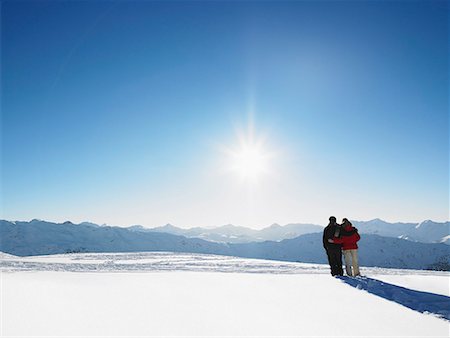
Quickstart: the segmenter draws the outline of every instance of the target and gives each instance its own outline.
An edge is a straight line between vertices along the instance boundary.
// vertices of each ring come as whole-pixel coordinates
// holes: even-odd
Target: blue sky
[[[280,2],[152,2],[4,1],[1,8],[2,124],[2,218],[12,220],[39,218],[56,221],[89,221],[121,225],[139,224],[154,226],[170,223],[181,226],[210,226],[230,223],[255,227],[294,222],[325,223],[329,215],[364,220],[378,217],[392,221],[448,220],[449,216],[449,130],[448,5],[445,1],[403,2]],[[238,149],[239,139],[248,137],[248,129],[271,155],[266,174],[248,182],[226,169],[231,161],[223,149]]]

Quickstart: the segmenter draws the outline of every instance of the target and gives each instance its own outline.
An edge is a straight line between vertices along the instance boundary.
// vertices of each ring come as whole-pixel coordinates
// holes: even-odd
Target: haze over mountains
[[[189,229],[184,229],[168,224],[164,226],[149,229],[141,227],[132,227],[133,230],[140,231],[148,231],[169,233],[183,236],[191,238],[201,238],[210,241],[226,243],[238,243],[259,242],[268,240],[271,241],[279,241],[285,239],[294,238],[305,234],[322,232],[324,227],[312,224],[288,224],[284,226],[274,224],[268,227],[258,230],[240,226],[235,226],[230,224],[212,228],[205,228],[197,227]]]
[[[294,223],[282,226],[277,224],[258,230],[248,228],[239,226],[235,226],[230,224],[214,228],[205,228],[197,227],[188,229],[184,229],[168,224],[162,227],[150,228],[145,228],[141,226],[134,226],[130,229],[137,231],[151,231],[168,233],[193,238],[201,238],[210,241],[232,243],[242,243],[266,241],[279,241],[286,239],[294,238],[305,234],[323,232],[323,226],[311,224]],[[353,225],[358,228],[361,234],[373,234],[381,236],[400,238],[418,242],[429,243],[444,243],[449,244],[450,222],[439,223],[429,220],[419,223],[389,223],[379,219],[367,221],[352,221]]]
[[[405,239],[412,241],[427,243],[443,243],[450,244],[450,222],[434,222],[430,220],[426,220],[420,223],[389,223],[379,219],[375,219],[367,222],[356,221],[352,221],[354,225],[359,229],[361,233],[372,234],[389,237],[395,237]]]
[[[129,228],[102,226],[87,222],[76,224],[65,222],[61,224],[36,220],[28,222],[12,222],[1,220],[0,225],[0,251],[19,256],[52,254],[74,252],[122,252],[159,251],[205,253],[228,255],[253,258],[258,258],[317,263],[327,263],[322,244],[322,227],[310,224],[292,224],[285,226],[274,225],[261,230],[256,230],[229,225],[211,229],[196,228],[190,229],[181,229],[170,225],[163,227],[151,229],[135,226]],[[448,236],[448,223],[423,222],[419,224],[403,224],[396,232],[392,228],[396,225],[377,220],[366,222],[355,222],[363,235],[360,244],[360,254],[361,264],[367,266],[424,269],[450,269],[450,247],[440,242]],[[435,243],[425,243],[404,239],[413,238]]]

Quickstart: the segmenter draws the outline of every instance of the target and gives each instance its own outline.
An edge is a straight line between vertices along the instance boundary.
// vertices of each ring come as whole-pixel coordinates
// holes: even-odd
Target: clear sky
[[[391,221],[449,220],[449,6],[447,1],[272,2],[204,1],[161,2],[157,1],[32,1],[1,1],[1,65],[2,219],[14,220],[89,221],[119,225],[140,224],[153,227],[169,223],[183,227],[231,224],[260,228],[268,225],[304,222],[326,224],[329,215],[361,220],[380,218]]]

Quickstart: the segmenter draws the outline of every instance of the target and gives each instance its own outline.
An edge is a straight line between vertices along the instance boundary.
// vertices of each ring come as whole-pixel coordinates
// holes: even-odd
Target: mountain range
[[[204,228],[198,227],[187,229],[180,228],[169,224],[161,227],[151,228],[145,228],[141,226],[134,226],[129,229],[136,231],[140,231],[144,232],[148,231],[161,232],[184,236],[190,238],[201,238],[210,241],[226,243],[237,243],[260,242],[268,240],[273,241],[279,241],[294,238],[305,234],[322,232],[324,227],[319,225],[309,224],[297,224],[295,223],[282,226],[277,224],[258,230],[232,225],[231,224],[213,228]],[[439,223],[429,220],[419,223],[389,223],[379,219],[367,221],[352,221],[353,225],[358,228],[361,234],[373,234],[388,237],[399,238],[417,242],[430,243],[443,243],[450,244],[450,222]]]
[[[228,226],[216,228],[217,232],[212,229],[206,229],[208,234],[217,238],[231,238],[238,237],[242,242],[236,243],[212,241],[194,237],[187,237],[188,230],[181,229],[183,235],[164,232],[159,228],[150,229],[134,226],[129,228],[104,226],[86,222],[77,224],[71,222],[55,223],[38,220],[26,222],[0,220],[0,251],[18,256],[41,255],[74,252],[123,252],[156,251],[185,252],[218,254],[252,258],[258,258],[315,263],[327,263],[322,244],[322,228],[316,228],[312,225],[291,225],[287,228],[275,225],[259,231],[240,227]],[[383,230],[382,223],[369,221],[358,225],[363,236],[360,242],[360,260],[362,265],[397,268],[428,269],[441,269],[448,270],[450,266],[450,247],[442,243],[423,243],[402,238],[394,238],[397,233],[390,229]],[[245,238],[252,238],[261,234],[270,234],[278,240],[254,241],[243,242]],[[304,233],[298,236],[279,240],[280,236],[291,236],[292,229],[300,229],[304,226]],[[424,222],[414,227],[419,235],[421,227],[437,227],[435,222]],[[189,234],[196,237],[205,234],[201,227]],[[180,227],[166,226],[162,230],[179,231]],[[381,230],[392,236],[380,236]],[[431,232],[437,238],[442,232]],[[411,226],[405,226],[405,230],[411,230]],[[378,234],[368,233],[364,231],[378,232]],[[449,226],[444,223],[441,227]]]
[[[434,222],[430,220],[426,220],[420,223],[389,223],[379,219],[375,219],[370,221],[352,221],[353,225],[357,227],[362,234],[375,234],[387,237],[394,237],[417,242],[430,243],[441,243],[450,244],[450,222]]]
[[[214,242],[227,243],[237,243],[260,242],[269,240],[274,241],[278,241],[297,237],[304,234],[313,233],[318,233],[323,231],[323,227],[318,225],[310,224],[288,224],[284,226],[277,224],[272,224],[271,226],[258,230],[230,224],[212,228],[205,228],[197,227],[188,229],[184,229],[168,224],[164,226],[153,228],[145,228],[141,226],[135,226],[130,228],[135,231],[144,231],[161,232],[184,236],[190,238],[199,238]]]

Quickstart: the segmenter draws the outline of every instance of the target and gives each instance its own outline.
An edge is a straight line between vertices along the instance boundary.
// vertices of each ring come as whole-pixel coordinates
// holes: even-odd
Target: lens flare
[[[256,135],[254,128],[248,128],[247,132],[237,132],[237,141],[235,146],[224,148],[226,156],[226,163],[225,167],[227,172],[233,174],[244,182],[258,182],[264,177],[271,173],[271,161],[272,163],[274,153],[270,149],[264,137]]]
[[[231,170],[238,174],[242,178],[246,180],[255,180],[260,178],[263,174],[268,172],[268,155],[259,145],[253,144],[245,144],[231,153]]]

